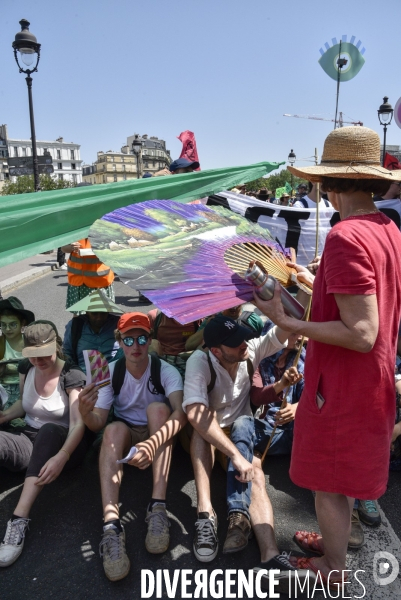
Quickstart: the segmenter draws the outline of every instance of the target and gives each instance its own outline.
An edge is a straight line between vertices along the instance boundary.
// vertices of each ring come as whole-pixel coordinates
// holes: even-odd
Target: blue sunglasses
[[[122,340],[125,346],[129,347],[133,346],[136,340],[139,346],[145,346],[148,341],[149,337],[145,335],[141,335],[137,337],[128,337],[122,338]]]

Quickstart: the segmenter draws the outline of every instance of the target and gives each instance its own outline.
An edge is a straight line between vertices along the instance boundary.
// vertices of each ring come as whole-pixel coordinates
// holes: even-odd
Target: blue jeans
[[[245,484],[238,481],[235,477],[238,472],[233,465],[231,459],[228,459],[227,474],[227,497],[228,515],[232,512],[240,512],[246,515],[248,519],[250,518],[249,509],[251,498],[251,492],[252,486],[251,482]],[[237,419],[232,426],[230,434],[230,439],[244,458],[251,463],[253,458],[253,450],[256,438],[255,433],[254,421],[253,417],[247,416],[242,416]]]
[[[266,447],[273,428],[267,421],[254,418],[250,416],[242,416],[237,419],[232,426],[230,435],[230,439],[243,457],[251,463],[255,449],[262,453]],[[242,484],[234,477],[238,473],[235,469],[230,459],[228,459],[227,478],[227,497],[228,513],[235,512],[243,512],[249,519],[249,509],[251,498],[252,483]],[[293,435],[293,426],[290,427],[277,427],[270,446],[269,451],[270,455],[291,454]]]

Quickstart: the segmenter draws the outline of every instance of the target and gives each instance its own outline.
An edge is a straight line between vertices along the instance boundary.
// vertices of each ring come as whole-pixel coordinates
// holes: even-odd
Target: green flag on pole
[[[207,170],[170,176],[165,176],[131,180],[114,183],[77,187],[76,188],[6,196],[0,198],[0,267],[86,237],[90,227],[95,220],[116,209],[135,203],[155,199],[169,199],[184,203],[229,189],[236,185],[261,178],[284,163],[261,162],[254,165]]]

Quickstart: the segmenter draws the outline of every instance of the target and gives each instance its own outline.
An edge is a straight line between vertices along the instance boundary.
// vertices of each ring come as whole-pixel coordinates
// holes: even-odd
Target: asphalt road
[[[142,471],[126,466],[121,493],[121,514],[126,527],[127,551],[131,561],[131,570],[127,578],[113,584],[105,577],[98,551],[102,528],[102,519],[96,450],[89,452],[83,465],[76,470],[63,474],[42,492],[32,510],[30,527],[22,556],[14,565],[0,571],[0,600],[42,600],[49,598],[83,600],[136,599],[144,597],[141,591],[141,570],[167,569],[172,574],[174,569],[189,569],[194,571],[205,567],[193,557],[192,540],[196,515],[196,496],[190,459],[178,443],[174,451],[167,498],[167,505],[171,520],[171,541],[169,550],[163,555],[149,555],[144,547],[146,506],[151,494],[151,470]],[[363,597],[369,600],[395,600],[401,597],[401,577],[388,586],[376,586],[372,574],[372,562],[376,551],[391,552],[401,563],[401,519],[400,511],[401,473],[391,473],[388,491],[380,501],[384,523],[377,529],[365,528],[366,544],[361,550],[348,555],[348,569],[363,569],[365,573],[358,575],[364,584],[366,592],[353,580],[344,597]],[[289,457],[270,457],[265,463],[266,485],[274,508],[276,536],[280,550],[298,551],[291,537],[297,529],[317,530],[312,493],[294,486],[288,477]],[[64,272],[57,271],[19,289],[15,294],[37,317],[54,321],[61,333],[70,316],[65,309],[67,278]],[[18,500],[24,476],[0,469],[0,537]],[[205,566],[209,572],[215,569],[251,569],[259,563],[259,554],[256,542],[253,538],[245,551],[232,555],[223,555],[220,551],[216,559]],[[219,537],[222,547],[227,529],[225,498],[225,474],[217,464],[212,477],[213,504],[219,517]],[[116,282],[116,302],[126,309],[147,311],[150,307],[138,302],[137,293]],[[298,597],[325,598],[318,590],[313,596],[298,595]],[[225,597],[210,591],[204,598]],[[168,597],[164,587],[162,596],[152,595],[147,597]],[[184,597],[179,590],[174,597]],[[369,447],[365,458],[369,461]]]

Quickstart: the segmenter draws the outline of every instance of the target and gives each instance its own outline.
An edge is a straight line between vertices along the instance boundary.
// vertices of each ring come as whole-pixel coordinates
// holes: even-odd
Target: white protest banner
[[[296,251],[298,264],[306,266],[315,256],[316,238],[316,209],[285,207],[258,200],[254,197],[237,194],[230,192],[221,192],[217,195],[209,196],[207,205],[220,205],[240,214],[252,221],[269,230],[273,237],[278,239],[283,247],[293,247]],[[319,207],[319,234],[318,255],[322,253],[327,235],[333,225],[340,220],[339,214],[331,207]],[[397,200],[384,200],[376,202],[377,207],[390,218],[394,221],[399,229],[401,225],[401,202]]]

